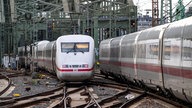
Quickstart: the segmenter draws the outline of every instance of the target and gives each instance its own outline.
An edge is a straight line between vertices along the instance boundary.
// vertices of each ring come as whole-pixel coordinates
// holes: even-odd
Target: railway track
[[[63,93],[62,88],[63,87],[60,87],[56,88],[56,89],[41,93],[40,93],[33,95],[23,97],[10,99],[5,101],[0,102],[1,107],[4,108],[13,108],[31,106],[37,105],[37,104],[42,102],[43,101],[49,101],[51,99],[55,99],[57,97],[61,97]]]
[[[131,108],[156,107],[163,108],[187,108],[187,107],[179,104],[167,99],[146,91],[140,89],[136,87],[137,88],[130,87],[129,85],[116,82],[113,78],[106,79],[106,77],[102,75],[98,74],[95,74],[95,78],[90,81],[86,82],[68,83],[59,83],[53,89],[34,94],[18,97],[6,97],[0,98],[0,104],[1,108],[15,108],[30,107],[37,106],[41,108],[59,108],[57,107],[66,108],[107,108],[111,107],[126,108],[128,107]],[[8,79],[12,78],[12,76],[16,76],[14,75],[8,75],[10,78],[6,78]],[[1,74],[0,78],[5,78]]]
[[[4,74],[0,73],[0,79],[1,87],[0,92],[0,96],[4,94],[11,86],[11,79],[6,75],[2,75]]]
[[[118,90],[116,91],[121,93],[116,93],[118,94],[122,93],[120,91],[126,92],[126,87],[118,86],[117,84],[113,85],[113,84],[106,86],[106,82],[105,84],[99,84],[95,82],[89,82],[87,83],[69,83],[65,84],[65,86],[63,90],[64,91],[63,96],[63,98],[61,100],[54,103],[50,106],[50,108],[55,107],[55,108],[59,107],[70,108],[91,108],[95,107],[99,108],[103,108],[104,104],[105,103],[110,101],[106,101],[107,99],[98,100],[99,98],[99,97],[94,91],[94,86],[104,87],[109,88],[109,87]],[[108,99],[110,99],[109,97]],[[102,102],[102,106],[101,104]]]
[[[11,87],[12,85],[11,86],[12,82],[11,78],[14,77],[23,76],[23,73],[15,71],[8,70],[6,73],[1,72],[6,70],[0,70],[1,74],[0,72],[0,96],[1,96],[6,93]],[[0,97],[0,99],[1,98],[3,97]]]

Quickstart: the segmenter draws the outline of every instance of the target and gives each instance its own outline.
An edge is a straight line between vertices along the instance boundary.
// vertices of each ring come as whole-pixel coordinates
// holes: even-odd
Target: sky
[[[146,8],[147,10],[150,9],[151,11],[152,7],[152,0],[133,0],[134,3],[137,7],[138,5],[138,12],[142,13],[144,16],[146,13]],[[172,8],[174,8],[177,4],[179,0],[172,0]],[[192,1],[192,0],[183,0],[184,7],[186,5],[191,1]],[[161,8],[161,4],[160,6],[161,0],[158,0],[159,4],[159,9]],[[191,4],[187,7],[192,6],[192,3],[189,3]],[[149,15],[151,15],[151,12],[149,12]]]

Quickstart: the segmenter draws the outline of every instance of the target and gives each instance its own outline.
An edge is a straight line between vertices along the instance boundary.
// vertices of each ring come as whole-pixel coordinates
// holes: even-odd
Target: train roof
[[[51,41],[46,40],[42,40],[44,41],[35,42],[35,45],[39,45],[44,44],[49,42]]]
[[[92,41],[94,41],[92,37],[87,35],[77,34],[78,35],[74,34],[76,35],[68,35],[60,36],[56,41],[62,40],[63,41],[64,40],[69,42],[72,41],[70,42],[79,41],[89,41],[87,40]],[[75,38],[75,39],[74,40],[74,38]]]

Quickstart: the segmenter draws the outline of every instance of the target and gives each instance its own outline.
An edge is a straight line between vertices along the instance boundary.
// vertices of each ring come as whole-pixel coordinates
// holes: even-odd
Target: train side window
[[[170,60],[171,52],[171,42],[170,41],[166,41],[165,40],[163,49],[164,55],[164,59],[166,60]]]
[[[134,47],[133,44],[124,44],[126,45],[122,45],[122,50],[123,48],[121,55],[121,57],[132,58],[133,58]],[[126,53],[125,54],[125,52],[126,52]]]
[[[192,59],[192,34],[191,36],[192,32],[192,28],[191,21],[190,23],[186,23],[186,24],[183,30],[184,30],[183,33],[182,37],[183,35],[183,40],[182,40],[183,42],[182,45],[183,43],[182,48],[183,46],[182,51],[183,54],[182,55],[182,60],[187,61],[191,61]]]
[[[138,58],[146,58],[146,45],[144,44],[138,44]]]
[[[47,49],[49,50],[46,50],[46,57],[51,57],[51,49]]]
[[[99,50],[102,50],[99,52],[102,52],[100,56],[103,57],[107,57],[107,49],[103,48]]]
[[[147,49],[146,54],[148,55],[146,55],[148,59],[157,59],[158,57],[159,50],[158,52],[159,48],[157,41],[156,43],[154,42],[155,43],[150,43],[146,44],[147,46],[147,47],[146,51]]]
[[[192,46],[191,48],[192,44],[192,41],[188,39],[189,40],[186,39],[184,40],[183,41],[183,54],[182,59],[186,61],[191,61],[192,59]]]
[[[38,53],[38,57],[42,57],[42,53],[44,52],[41,51],[36,52]]]

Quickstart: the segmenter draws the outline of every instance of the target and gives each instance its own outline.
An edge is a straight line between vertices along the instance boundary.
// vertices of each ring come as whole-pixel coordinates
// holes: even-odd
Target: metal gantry
[[[3,39],[2,41],[3,37],[4,32],[3,34],[4,30],[4,24],[3,26],[4,20],[4,14],[3,16],[4,10],[2,9],[3,5],[3,1],[1,0],[0,3],[0,8],[1,6],[0,10],[1,14],[0,12],[0,23],[1,21],[0,26],[0,63],[2,63],[3,54],[4,52],[2,51],[4,51],[3,47],[4,43],[3,45]]]
[[[158,0],[152,0],[152,27],[157,26],[158,25],[159,11],[158,4]]]
[[[4,54],[13,55],[17,55],[17,47],[29,45],[37,41],[44,40],[49,40],[51,41],[62,35],[78,33],[79,34],[87,34],[93,37],[95,41],[95,46],[98,51],[99,42],[104,39],[115,37],[137,31],[137,7],[134,5],[132,0],[0,0],[0,6],[3,8],[0,8],[1,14],[1,26],[2,30],[0,34],[1,38],[0,39],[1,43],[0,46],[1,54],[0,52],[1,59]]]
[[[167,23],[172,22],[172,0],[161,0],[161,24],[163,24]]]
[[[2,11],[4,18],[4,23],[2,20],[1,24],[3,24],[3,34],[1,38],[2,46],[1,44],[2,48],[3,51],[0,51],[4,53],[0,56],[7,56],[8,58],[7,62],[8,61],[10,64],[10,57],[14,56],[13,55],[13,46],[14,48],[13,41],[14,43],[13,30],[14,22],[12,22],[12,17],[9,16],[13,15],[10,13],[12,12],[11,7],[11,3],[13,3],[9,0],[3,0],[3,3],[1,0],[2,5],[1,5],[3,8],[2,7],[3,11]]]

